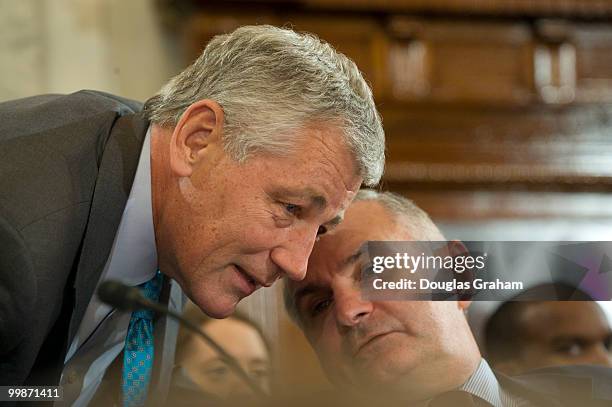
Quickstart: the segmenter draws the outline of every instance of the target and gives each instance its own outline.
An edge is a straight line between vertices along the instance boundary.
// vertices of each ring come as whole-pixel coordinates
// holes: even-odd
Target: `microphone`
[[[195,333],[206,342],[224,361],[253,391],[258,396],[264,398],[268,396],[260,387],[242,368],[234,357],[229,354],[226,350],[196,325],[179,314],[169,309],[165,306],[159,303],[151,301],[144,297],[138,288],[129,286],[114,280],[110,280],[102,283],[98,288],[97,293],[100,300],[109,305],[122,311],[134,311],[144,309],[151,310],[158,314],[166,315],[178,321],[179,323]]]
[[[99,298],[107,304],[122,311],[133,311],[144,308],[149,308],[153,303],[144,297],[138,288],[128,286],[118,281],[110,280],[102,283],[97,292]]]

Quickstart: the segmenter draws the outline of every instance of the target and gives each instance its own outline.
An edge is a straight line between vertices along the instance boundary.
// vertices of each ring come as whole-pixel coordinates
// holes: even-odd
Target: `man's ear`
[[[204,99],[194,103],[188,107],[175,127],[172,134],[169,148],[170,164],[172,170],[178,177],[186,177],[191,175],[194,166],[204,155],[208,151],[207,148],[214,144],[222,143],[224,116],[223,110],[217,102],[208,99]]]
[[[453,257],[469,255],[470,253],[465,244],[459,240],[452,240],[447,243],[448,254]],[[467,290],[460,290],[458,305],[462,311],[466,311],[471,304],[471,299],[475,293],[474,288]],[[470,287],[472,286],[475,275],[473,269],[465,269],[462,273],[454,272],[454,278],[458,281],[469,283]]]
[[[463,242],[459,240],[450,240],[452,241],[448,241],[447,245],[449,253],[449,255],[454,256],[469,254],[469,252],[467,248]]]
[[[458,303],[458,305],[461,311],[467,311],[472,302],[471,300],[459,300]]]

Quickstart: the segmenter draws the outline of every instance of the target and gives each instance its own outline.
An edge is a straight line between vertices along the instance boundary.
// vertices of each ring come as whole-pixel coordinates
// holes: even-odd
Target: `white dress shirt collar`
[[[511,407],[520,405],[520,400],[513,396],[500,386],[497,378],[485,359],[482,358],[478,367],[466,382],[459,389],[478,397],[494,407]]]
[[[153,278],[157,269],[157,252],[153,222],[152,203],[150,145],[151,141],[151,126],[146,134],[133,183],[109,257],[108,272],[105,279],[115,279],[123,282],[128,285],[135,286],[143,283]]]
[[[96,288],[103,282],[109,280],[118,280],[130,286],[137,286],[153,278],[157,270],[157,253],[153,223],[152,208],[152,203],[150,145],[151,141],[151,127],[149,126],[144,140],[133,183],[113,244],[112,248]],[[78,330],[66,355],[65,361],[69,360],[94,332],[96,328],[112,311],[111,307],[101,302],[94,293],[85,313]]]

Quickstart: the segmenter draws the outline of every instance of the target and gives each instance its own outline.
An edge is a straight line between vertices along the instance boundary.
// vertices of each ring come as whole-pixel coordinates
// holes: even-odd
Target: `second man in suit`
[[[610,370],[577,368],[535,373],[512,379],[494,372],[480,353],[464,315],[470,301],[376,301],[363,296],[360,284],[363,269],[369,262],[363,248],[367,241],[442,241],[444,237],[426,214],[409,200],[395,194],[361,190],[345,214],[345,221],[333,233],[320,237],[309,260],[307,277],[301,282],[286,282],[285,297],[287,309],[315,350],[324,370],[339,392],[335,397],[348,405],[487,406],[604,406],[612,400],[612,391],[606,384],[612,377]]]

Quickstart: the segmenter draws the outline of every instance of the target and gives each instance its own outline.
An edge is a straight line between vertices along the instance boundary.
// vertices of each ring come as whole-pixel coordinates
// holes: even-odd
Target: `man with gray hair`
[[[109,364],[121,371],[123,405],[140,405],[145,402],[153,363],[157,368],[163,360],[154,359],[153,343],[159,344],[159,321],[153,326],[150,315],[140,312],[125,315],[100,302],[93,294],[102,281],[117,280],[141,288],[147,297],[172,302],[174,281],[208,315],[219,318],[229,316],[242,298],[284,276],[300,281],[305,275],[308,256],[317,237],[334,228],[362,182],[372,186],[380,180],[384,164],[384,132],[369,88],[353,62],[314,36],[269,26],[249,26],[214,38],[195,62],[167,84],[144,105],[104,93],[90,91],[33,97],[0,104],[0,243],[0,385],[56,385],[61,380],[67,402],[86,406],[104,384]],[[164,344],[172,342],[170,334],[164,333]]]
[[[471,302],[463,300],[431,301],[386,301],[368,298],[361,290],[362,271],[369,265],[363,246],[369,241],[439,241],[445,238],[427,215],[412,202],[398,195],[361,190],[346,212],[344,222],[331,233],[321,237],[316,243],[309,260],[306,278],[300,281],[286,281],[285,302],[288,311],[314,349],[326,374],[341,393],[334,397],[351,401],[346,405],[450,406],[598,406],[608,405],[612,399],[612,389],[605,386],[612,378],[610,370],[576,368],[536,373],[519,378],[510,378],[493,372],[481,356],[464,314]],[[464,253],[464,246],[459,242],[448,242],[449,254]]]

